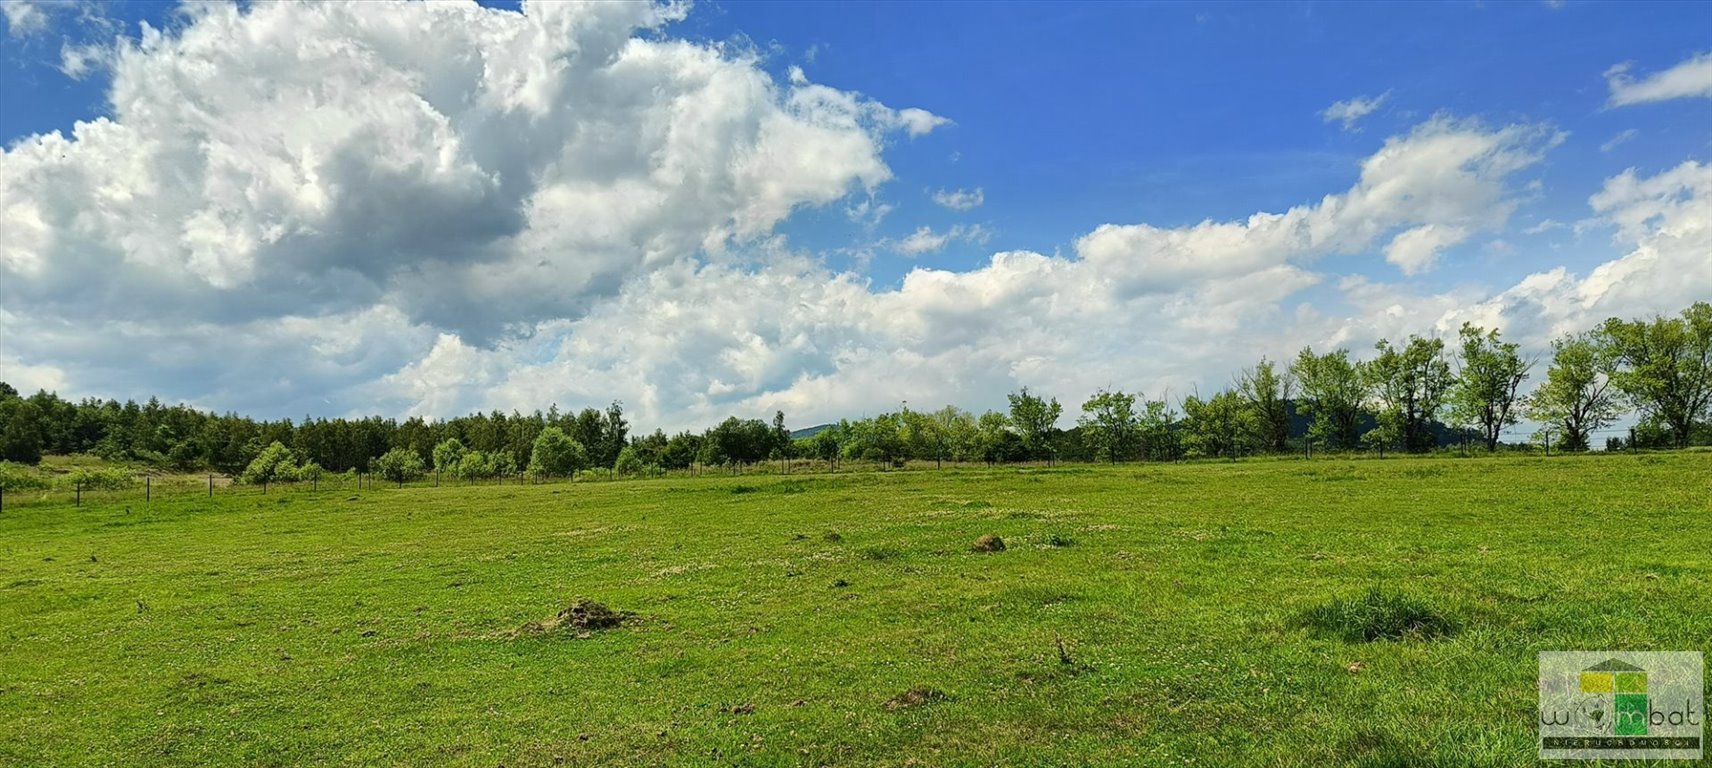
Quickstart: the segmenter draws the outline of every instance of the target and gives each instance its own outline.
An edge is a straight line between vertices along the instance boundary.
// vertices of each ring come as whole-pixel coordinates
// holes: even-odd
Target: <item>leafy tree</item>
[[[1186,398],[1183,403],[1185,437],[1191,452],[1212,457],[1227,456],[1233,460],[1253,447],[1253,436],[1256,432],[1253,412],[1238,393],[1226,390],[1206,400],[1193,396]]]
[[[296,480],[297,460],[293,452],[282,443],[276,441],[268,445],[246,468],[238,479],[244,484],[263,484]]]
[[[1273,362],[1262,358],[1256,366],[1243,372],[1238,379],[1238,391],[1251,413],[1256,442],[1266,450],[1279,453],[1287,451],[1291,422],[1290,403],[1295,393],[1295,378],[1288,369],[1279,372]]]
[[[1113,465],[1122,457],[1127,457],[1132,454],[1139,437],[1138,419],[1135,410],[1136,396],[1119,391],[1109,391],[1101,390],[1082,405],[1083,414],[1077,421],[1095,448],[1096,456],[1103,456]]]
[[[638,475],[644,472],[644,463],[641,459],[638,452],[634,446],[625,446],[620,452],[614,463],[613,468],[616,473],[622,476]]]
[[[373,470],[386,480],[400,484],[424,477],[426,466],[417,450],[399,446],[390,450],[376,459],[371,465]]]
[[[1444,401],[1453,379],[1448,363],[1444,359],[1444,341],[1411,336],[1407,345],[1400,349],[1394,348],[1388,340],[1381,340],[1375,345],[1380,354],[1373,360],[1360,366],[1362,377],[1374,398],[1381,421],[1394,425],[1404,449],[1422,452],[1433,447],[1434,441],[1431,426]]]
[[[1657,419],[1669,427],[1678,447],[1689,446],[1695,422],[1704,418],[1712,401],[1712,304],[1697,302],[1675,318],[1655,317],[1652,321],[1608,319],[1601,329],[1610,353],[1618,366],[1612,376],[1612,384],[1649,418]]]
[[[811,456],[835,465],[842,454],[842,440],[849,430],[848,422],[842,422],[820,431],[808,439],[808,449]]]
[[[450,474],[455,476],[466,452],[464,444],[456,438],[450,438],[436,445],[432,451],[433,465],[436,472]]]
[[[1527,400],[1526,408],[1529,419],[1555,425],[1561,429],[1561,449],[1568,451],[1582,451],[1590,449],[1592,432],[1612,423],[1623,410],[1611,386],[1613,360],[1598,333],[1567,334],[1553,341],[1553,360],[1544,381]]]
[[[27,464],[35,464],[40,461],[43,451],[43,432],[40,409],[35,403],[12,396],[0,399],[0,459]]]
[[[1181,451],[1178,428],[1178,415],[1165,400],[1150,400],[1145,403],[1137,421],[1139,438],[1144,458],[1157,461],[1173,461],[1180,457]]]
[[[1049,456],[1049,438],[1062,414],[1062,408],[1056,399],[1046,400],[1031,394],[1026,386],[1018,393],[1013,393],[1008,396],[1010,408],[1010,423],[1019,436],[1028,457],[1039,458]]]
[[[1297,408],[1311,419],[1308,431],[1309,439],[1336,449],[1356,449],[1359,445],[1366,392],[1358,365],[1350,360],[1348,350],[1340,349],[1317,356],[1310,347],[1302,349],[1290,370],[1302,390]]]
[[[326,473],[324,468],[316,462],[312,461],[307,461],[296,469],[295,474],[296,479],[300,481],[314,482],[324,477]]]
[[[588,455],[584,446],[557,427],[545,427],[534,441],[528,468],[530,474],[540,476],[574,476],[575,472],[586,467],[588,462]]]
[[[1477,425],[1488,451],[1495,451],[1502,430],[1519,422],[1521,401],[1519,388],[1528,377],[1533,362],[1522,360],[1518,344],[1502,342],[1497,329],[1488,330],[1465,322],[1460,330],[1460,368],[1448,395],[1452,413],[1459,423]]]
[[[1010,419],[1004,414],[996,411],[988,411],[981,416],[977,423],[977,441],[979,457],[989,465],[1018,460],[1026,456],[1026,448],[1021,438],[1012,427]]]
[[[670,438],[660,458],[660,465],[667,469],[682,469],[689,468],[699,455],[702,440],[701,436],[686,431],[677,434]]]

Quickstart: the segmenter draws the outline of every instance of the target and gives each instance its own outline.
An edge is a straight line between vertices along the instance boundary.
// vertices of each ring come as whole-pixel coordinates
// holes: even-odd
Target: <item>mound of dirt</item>
[[[1006,546],[1003,540],[999,536],[992,534],[984,534],[975,541],[971,548],[974,552],[1001,552],[1005,550]]]
[[[888,710],[896,710],[918,706],[948,699],[948,695],[941,691],[928,687],[915,687],[887,701],[883,706]]]
[[[618,628],[634,618],[630,612],[616,611],[601,603],[586,599],[579,599],[548,620],[528,623],[517,632],[522,635],[543,634],[565,631],[580,637],[587,637],[595,631]]]

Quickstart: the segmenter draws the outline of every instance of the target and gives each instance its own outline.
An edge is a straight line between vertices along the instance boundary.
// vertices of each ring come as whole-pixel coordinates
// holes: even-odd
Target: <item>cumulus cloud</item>
[[[676,20],[680,5],[531,3],[520,14],[458,3],[377,3],[208,6],[174,34],[150,29],[113,51],[112,117],[78,123],[69,137],[54,132],[25,139],[0,155],[8,301],[104,320],[126,312],[169,313],[237,323],[291,312],[334,313],[385,302],[410,317],[483,344],[541,319],[578,315],[636,273],[703,252],[717,255],[765,236],[796,208],[829,204],[855,189],[871,189],[891,177],[879,154],[888,131],[919,133],[943,122],[921,110],[897,111],[853,93],[806,82],[779,84],[742,53],[640,34]]]
[[[1605,76],[1610,91],[1609,104],[1613,107],[1686,98],[1701,98],[1712,97],[1712,50],[1695,55],[1671,68],[1636,79],[1629,74],[1632,67],[1631,63],[1618,64],[1607,70]]]
[[[1550,269],[1511,285],[1423,293],[1410,284],[1317,273],[1326,257],[1389,258],[1406,272],[1431,266],[1453,243],[1502,232],[1527,193],[1526,173],[1563,137],[1549,127],[1436,117],[1386,141],[1354,170],[1349,186],[1279,212],[1179,226],[1113,222],[1085,232],[1065,254],[1001,249],[973,269],[918,267],[883,286],[792,247],[778,225],[809,206],[875,225],[891,209],[878,192],[892,174],[881,156],[892,141],[946,122],[791,74],[780,83],[744,54],[670,37],[680,6],[527,4],[520,14],[455,3],[208,6],[174,33],[151,30],[113,50],[112,116],[19,142],[0,156],[0,378],[81,394],[150,395],[270,415],[380,413],[445,416],[480,408],[585,407],[623,398],[639,425],[685,428],[782,409],[800,425],[897,406],[897,400],[1000,408],[1004,393],[1024,383],[1068,400],[1108,385],[1160,396],[1216,385],[1263,354],[1278,358],[1305,344],[1365,347],[1377,336],[1453,328],[1461,317],[1506,326],[1531,343],[1611,314],[1674,310],[1708,289],[1709,168],[1692,162],[1650,177],[1632,171],[1610,179],[1589,204],[1625,255],[1582,275]],[[985,227],[920,228],[896,242],[943,248],[952,240],[986,242]]]
[[[1375,97],[1357,97],[1349,100],[1336,102],[1320,113],[1325,123],[1339,122],[1344,130],[1349,131],[1355,129],[1355,124],[1363,118],[1379,109],[1389,97],[1391,92],[1387,91]]]
[[[969,211],[984,204],[984,192],[982,188],[977,187],[971,190],[960,189],[952,190],[941,189],[932,194],[932,200],[937,204],[943,207],[958,211]]]
[[[1518,124],[1490,130],[1477,123],[1440,116],[1414,128],[1408,135],[1390,138],[1380,150],[1363,162],[1359,182],[1342,194],[1328,195],[1317,204],[1294,207],[1283,213],[1258,213],[1241,222],[1203,222],[1192,227],[1163,229],[1147,225],[1104,225],[1075,242],[1079,256],[1108,267],[1110,279],[1127,291],[1174,290],[1195,281],[1225,277],[1328,254],[1355,253],[1369,248],[1381,235],[1406,227],[1428,227],[1441,240],[1453,232],[1468,234],[1502,228],[1518,203],[1508,178],[1538,161],[1542,152],[1562,140],[1561,135],[1543,126]],[[1419,247],[1432,241],[1419,232],[1405,240],[1406,269],[1420,269],[1432,261]]]
[[[1461,243],[1468,238],[1469,232],[1461,227],[1449,225],[1427,224],[1404,231],[1394,237],[1385,249],[1385,257],[1387,261],[1399,267],[1405,275],[1413,275],[1426,271],[1432,267],[1441,251]]]

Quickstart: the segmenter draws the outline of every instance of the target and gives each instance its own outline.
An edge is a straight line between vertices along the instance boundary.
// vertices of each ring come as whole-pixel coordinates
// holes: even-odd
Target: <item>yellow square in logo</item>
[[[1616,693],[1647,693],[1647,676],[1645,672],[1624,672],[1616,674]]]
[[[1614,689],[1613,673],[1607,672],[1591,672],[1583,671],[1580,678],[1580,688],[1583,693],[1612,693]]]

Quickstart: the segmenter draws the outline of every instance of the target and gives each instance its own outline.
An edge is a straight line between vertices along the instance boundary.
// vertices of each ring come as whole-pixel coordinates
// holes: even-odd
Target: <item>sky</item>
[[[1254,362],[1343,346],[1366,358],[1378,338],[1453,337],[1464,321],[1495,328],[1544,359],[1552,339],[1614,317],[1672,314],[1712,295],[1712,12],[1708,3],[694,3],[128,3],[0,1],[0,381],[72,397],[149,398],[265,417],[367,415],[447,417],[477,410],[577,409],[622,400],[637,426],[672,430],[783,411],[797,427],[909,407],[1003,408],[1005,394],[1025,385],[1066,402],[1066,423],[1097,388],[1166,398],[1217,391]]]

